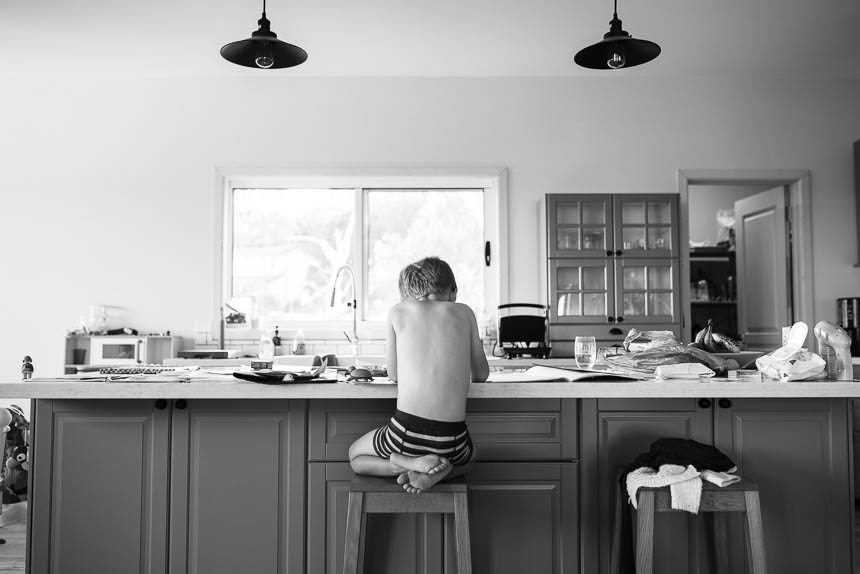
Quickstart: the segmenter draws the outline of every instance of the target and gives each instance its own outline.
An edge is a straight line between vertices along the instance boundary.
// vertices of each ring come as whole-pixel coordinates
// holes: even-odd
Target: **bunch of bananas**
[[[721,352],[734,353],[740,352],[742,348],[741,344],[727,336],[713,331],[713,322],[709,318],[707,326],[698,332],[694,342],[690,343],[691,346],[710,352],[715,353]]]

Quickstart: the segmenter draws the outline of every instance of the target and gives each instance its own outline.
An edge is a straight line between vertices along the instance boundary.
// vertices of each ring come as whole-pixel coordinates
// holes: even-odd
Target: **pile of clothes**
[[[698,514],[703,479],[722,487],[741,481],[740,477],[732,473],[737,470],[735,463],[717,448],[691,439],[671,438],[660,438],[650,445],[649,451],[641,454],[623,470],[619,477],[620,492],[626,492],[633,508],[637,508],[637,493],[640,488],[670,486],[672,508]],[[620,520],[620,574],[635,574],[635,559],[633,549],[632,521],[630,505],[622,504]]]

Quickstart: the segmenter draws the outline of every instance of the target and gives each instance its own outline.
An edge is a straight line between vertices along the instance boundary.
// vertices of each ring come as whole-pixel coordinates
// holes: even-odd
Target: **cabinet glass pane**
[[[640,292],[634,293],[625,293],[623,296],[623,311],[625,316],[629,317],[635,315],[646,315],[645,302],[645,294]]]
[[[671,249],[671,229],[663,227],[648,228],[648,249]]]
[[[570,229],[557,229],[557,249],[562,250],[579,250],[579,230],[575,227]]]
[[[624,224],[646,224],[645,213],[645,202],[622,202],[622,217],[621,222]]]
[[[581,316],[580,299],[580,295],[577,293],[566,293],[558,295],[557,306],[557,311],[559,316]]]
[[[605,268],[601,267],[582,267],[582,290],[606,290],[606,279]]]
[[[590,228],[584,227],[582,230],[582,249],[587,250],[595,249],[601,251],[605,249],[605,232],[604,228]]]
[[[557,274],[557,289],[561,291],[580,290],[579,281],[579,267],[559,267]]]
[[[628,227],[623,229],[622,234],[622,247],[624,251],[641,250],[645,249],[645,227]]]
[[[673,314],[672,307],[672,293],[648,293],[648,315],[654,316],[661,315],[671,316]]]
[[[583,293],[583,316],[606,316],[606,311],[607,307],[606,302],[606,294],[602,293]]]
[[[605,211],[603,202],[582,202],[582,224],[605,224]]]
[[[579,202],[572,202],[570,203],[558,203],[556,206],[556,222],[559,224],[577,224],[580,222],[579,215]]]
[[[625,267],[623,273],[623,288],[626,290],[645,290],[645,267]]]
[[[653,290],[672,290],[672,278],[671,267],[665,266],[667,267],[650,267],[648,275],[648,289]]]
[[[648,202],[648,224],[671,224],[671,211],[669,202]]]

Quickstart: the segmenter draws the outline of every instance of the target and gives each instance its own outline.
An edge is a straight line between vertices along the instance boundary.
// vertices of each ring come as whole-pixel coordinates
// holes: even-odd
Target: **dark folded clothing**
[[[635,558],[633,550],[632,519],[630,505],[626,503],[627,495],[627,475],[637,469],[647,467],[657,470],[664,464],[671,464],[685,467],[691,465],[700,471],[705,470],[724,472],[735,468],[735,462],[716,447],[690,439],[674,438],[660,438],[651,444],[648,452],[642,453],[620,473],[619,478],[621,513],[619,574],[635,574]]]

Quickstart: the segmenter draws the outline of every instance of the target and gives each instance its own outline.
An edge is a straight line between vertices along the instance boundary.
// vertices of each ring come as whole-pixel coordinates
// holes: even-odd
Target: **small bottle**
[[[275,347],[272,340],[269,336],[264,333],[260,338],[259,349],[259,359],[265,361],[269,361],[273,360],[275,351]]]
[[[293,339],[292,344],[292,351],[294,355],[305,355],[305,338],[302,330],[298,329]]]
[[[276,325],[273,338],[272,336],[272,341],[275,348],[275,353],[276,355],[280,354],[281,340],[279,333],[279,326]]]

